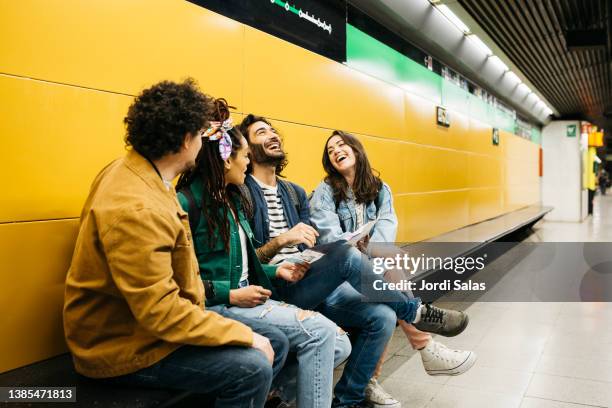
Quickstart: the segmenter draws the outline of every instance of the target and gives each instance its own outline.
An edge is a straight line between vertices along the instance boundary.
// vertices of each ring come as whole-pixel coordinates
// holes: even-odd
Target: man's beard
[[[276,167],[278,165],[284,161],[286,156],[284,151],[281,149],[277,156],[271,156],[266,153],[264,148],[262,144],[251,144],[250,147],[250,153],[252,161],[255,163],[263,165],[272,165]]]

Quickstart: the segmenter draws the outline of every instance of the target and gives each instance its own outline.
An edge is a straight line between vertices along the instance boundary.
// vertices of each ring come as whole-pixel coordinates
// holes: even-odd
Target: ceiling
[[[553,106],[564,119],[585,119],[607,129],[607,137],[612,133],[612,110],[611,65],[612,43],[611,37],[612,25],[612,0],[456,0],[460,4]]]

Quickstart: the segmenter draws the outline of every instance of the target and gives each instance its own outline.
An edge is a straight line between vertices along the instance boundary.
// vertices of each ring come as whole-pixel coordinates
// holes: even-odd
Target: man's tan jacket
[[[66,282],[64,312],[64,327],[67,343],[72,353],[77,371],[86,376],[97,378],[113,377],[133,372],[154,364],[184,344],[203,346],[238,345],[252,346],[253,333],[247,326],[204,309],[204,291],[193,247],[187,214],[179,207],[173,187],[169,191],[151,163],[133,150],[123,158],[115,161],[102,170],[93,183],[82,213],[79,234]]]

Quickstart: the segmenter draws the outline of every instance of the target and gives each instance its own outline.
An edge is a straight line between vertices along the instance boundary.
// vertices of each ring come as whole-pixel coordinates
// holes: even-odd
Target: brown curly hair
[[[199,130],[207,126],[214,107],[213,98],[200,91],[194,79],[188,78],[181,83],[162,81],[141,92],[129,108],[128,113],[124,120],[126,127],[125,143],[142,155],[150,160],[157,160],[166,155],[179,152],[185,137],[188,133],[195,136]]]

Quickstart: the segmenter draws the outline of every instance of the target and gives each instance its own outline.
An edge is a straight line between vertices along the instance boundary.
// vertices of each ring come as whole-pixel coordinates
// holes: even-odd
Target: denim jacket
[[[242,254],[238,226],[228,207],[223,209],[228,212],[228,217],[230,225],[229,244],[229,253],[226,249],[218,231],[214,231],[212,247],[209,243],[208,226],[205,217],[201,217],[197,229],[192,231],[194,246],[202,280],[212,285],[213,296],[206,299],[206,305],[229,304],[229,291],[237,288],[242,272]],[[251,284],[259,285],[273,292],[272,298],[277,298],[271,281],[275,279],[277,266],[271,265],[262,265],[257,258],[253,244],[253,233],[243,211],[238,207],[238,219],[247,237],[247,249],[249,269],[249,280]],[[201,206],[209,199],[203,194],[203,185],[198,177],[189,187],[197,204]],[[189,208],[189,201],[180,191],[177,196],[181,205],[186,212],[197,210]]]
[[[267,204],[264,196],[263,191],[253,176],[249,174],[245,180],[245,184],[249,188],[253,203],[253,217],[249,220],[254,234],[253,244],[258,248],[265,244],[270,240],[269,231],[269,217]],[[278,183],[278,191],[280,192],[283,209],[289,229],[301,222],[311,226],[310,218],[309,203],[305,190],[296,184],[292,183],[298,197],[299,205],[295,206],[292,201],[289,193],[283,184]],[[304,245],[299,245],[298,248],[301,252],[306,249]]]
[[[356,202],[351,192],[349,198],[340,202],[336,208],[332,187],[323,181],[316,188],[310,200],[310,215],[311,221],[320,234],[318,243],[327,243],[337,241],[342,233],[355,231],[357,223]],[[371,234],[370,242],[385,242],[390,243],[395,242],[396,238],[398,221],[393,206],[392,194],[389,186],[384,182],[380,199],[381,204],[379,209],[374,201],[367,204],[364,213],[366,222],[378,219]]]

